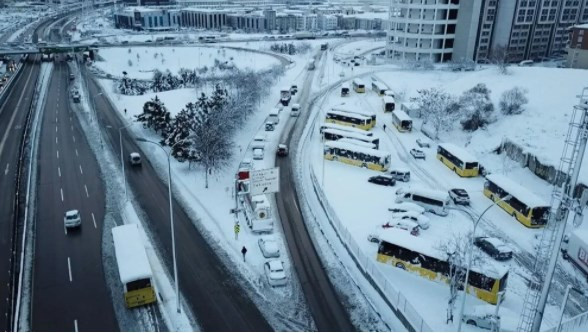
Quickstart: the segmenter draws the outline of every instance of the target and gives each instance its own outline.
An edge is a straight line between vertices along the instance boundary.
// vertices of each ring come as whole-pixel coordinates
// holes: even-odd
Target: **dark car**
[[[448,191],[450,197],[455,204],[468,205],[470,204],[470,198],[466,190],[458,188],[455,188]]]
[[[497,260],[503,261],[511,259],[513,255],[512,249],[505,244],[504,242],[497,238],[491,237],[476,237],[473,244],[492,257]]]
[[[389,186],[394,186],[396,182],[396,180],[390,176],[380,175],[376,176],[373,176],[368,179],[368,182],[380,185]]]
[[[284,144],[279,144],[276,152],[277,156],[282,157],[288,156],[288,147]]]

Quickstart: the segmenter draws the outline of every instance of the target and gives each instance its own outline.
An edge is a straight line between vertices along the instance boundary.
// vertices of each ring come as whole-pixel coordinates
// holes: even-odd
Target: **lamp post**
[[[569,295],[572,290],[581,295],[585,295],[584,292],[574,287],[570,284],[569,284],[566,289],[566,290],[563,301],[562,302],[558,324],[556,328],[556,332],[561,332],[562,326],[561,328],[563,317],[564,312],[569,296]]]
[[[127,128],[135,124],[136,123],[131,123],[124,126],[118,128],[119,134],[120,157],[121,167],[123,177],[124,187],[125,198],[125,202],[128,201],[128,194],[126,176],[125,172],[124,157],[123,153],[122,136],[122,130]],[[112,127],[108,126],[106,127],[108,127]]]
[[[137,136],[136,140],[140,142],[144,142],[153,144],[162,149],[166,155],[168,160],[168,193],[169,201],[170,219],[171,229],[172,247],[172,251],[174,271],[175,282],[176,296],[176,300],[177,312],[180,313],[179,285],[177,271],[176,248],[175,243],[174,222],[173,215],[172,196],[171,187],[172,189],[171,166],[171,152],[174,146],[180,143],[182,143],[189,139],[189,138],[184,139],[177,142],[170,147],[170,151],[169,153],[164,149],[162,145],[154,141],[148,140]]]
[[[464,282],[464,286],[460,309],[459,314],[458,327],[457,331],[460,332],[461,330],[463,314],[465,306],[465,302],[467,293],[468,282],[472,261],[472,254],[473,246],[475,235],[476,230],[479,223],[486,212],[499,203],[508,200],[513,196],[507,194],[506,196],[494,202],[490,205],[481,213],[476,221],[473,221],[474,225],[470,240],[468,247],[468,257],[466,273]]]

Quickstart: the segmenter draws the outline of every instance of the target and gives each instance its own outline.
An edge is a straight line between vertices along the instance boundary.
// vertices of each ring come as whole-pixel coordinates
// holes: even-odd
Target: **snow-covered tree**
[[[508,70],[509,62],[511,61],[511,57],[508,48],[502,45],[498,45],[492,48],[489,57],[490,62],[495,65],[496,65],[499,73],[505,75],[509,73]]]
[[[521,114],[525,110],[524,105],[528,103],[527,90],[523,88],[519,87],[515,87],[511,89],[504,91],[500,99],[499,103],[499,107],[502,113],[506,115],[512,115]]]
[[[157,133],[161,135],[163,139],[167,138],[170,128],[171,117],[169,112],[163,103],[155,95],[155,98],[145,103],[143,109],[143,113],[136,116],[137,121],[143,123],[143,127],[153,129]]]
[[[494,121],[494,106],[490,98],[490,91],[485,84],[481,83],[464,92],[459,101],[461,121],[460,122],[464,130],[472,132]]]
[[[450,129],[455,120],[455,98],[451,95],[440,88],[433,88],[418,90],[418,96],[410,100],[416,103],[424,124],[430,123],[433,127],[435,131],[435,138],[437,138],[440,131]]]

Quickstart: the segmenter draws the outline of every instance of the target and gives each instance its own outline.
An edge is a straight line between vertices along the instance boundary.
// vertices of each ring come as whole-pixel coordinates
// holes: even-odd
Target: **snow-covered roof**
[[[366,121],[371,120],[371,117],[368,117],[355,113],[346,112],[336,111],[331,110],[327,112],[327,117],[328,115],[328,114],[332,114],[336,115],[349,117],[353,117]]]
[[[426,188],[416,187],[410,187],[412,188],[405,189],[400,192],[401,193],[410,193],[442,201],[447,201],[449,196],[447,192],[446,191],[436,190]]]
[[[356,128],[348,126],[331,123],[323,123],[321,126],[321,131],[323,131],[327,128],[334,129],[342,131],[356,133],[370,137],[373,136],[373,133],[362,129],[360,128]]]
[[[375,112],[368,110],[360,110],[349,108],[344,107],[340,106],[335,106],[331,108],[333,109],[331,110],[344,112],[358,114],[368,117],[372,118],[376,116]]]
[[[464,162],[464,163],[473,162],[478,162],[478,159],[476,158],[467,151],[465,149],[453,144],[449,143],[441,143],[443,144],[439,144],[439,146],[447,151]]]
[[[412,121],[412,120],[404,111],[400,110],[394,110],[393,113],[400,121]]]
[[[353,83],[357,85],[364,85],[364,84],[363,80],[362,80],[358,78],[357,78],[353,80]]]
[[[579,238],[585,240],[585,242],[588,242],[588,227],[584,226],[586,225],[581,225],[581,226],[571,232],[574,234]]]
[[[390,152],[381,151],[373,149],[361,147],[357,145],[353,144],[335,141],[325,141],[325,147],[331,148],[335,148],[348,150],[382,158],[390,158],[391,156]]]
[[[389,96],[384,96],[383,99],[384,103],[395,103],[395,99],[393,97]]]
[[[533,193],[527,189],[516,183],[507,177],[503,175],[497,174],[491,174],[485,177],[492,182],[529,207],[549,207],[549,204],[544,200]]]
[[[141,279],[152,278],[152,273],[151,268],[136,224],[129,224],[127,225],[117,226],[112,229],[116,257],[121,281],[124,284]]]
[[[578,25],[575,25],[574,28],[583,29],[588,29],[588,24],[582,24]]]
[[[353,144],[359,146],[372,149],[376,149],[376,148],[375,144],[367,142],[352,138],[342,138],[336,141],[339,141],[337,142],[348,143]]]
[[[372,141],[377,138],[368,136],[362,133],[346,131],[342,130],[329,128],[325,128],[324,130],[323,128],[323,133],[329,133],[349,138],[352,138],[364,141],[367,140]]]
[[[401,203],[397,203],[390,206],[389,211],[396,209],[400,209],[405,210],[408,212],[415,212],[420,214],[424,213],[425,209],[421,206],[420,205],[409,202],[403,202]]]

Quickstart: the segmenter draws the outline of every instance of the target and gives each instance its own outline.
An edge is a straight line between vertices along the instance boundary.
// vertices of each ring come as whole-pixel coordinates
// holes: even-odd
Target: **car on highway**
[[[255,148],[252,153],[253,155],[253,159],[256,160],[263,160],[264,158],[264,149],[260,148]]]
[[[296,84],[292,84],[290,89],[291,95],[295,95],[298,91],[298,86]]]
[[[140,154],[136,152],[133,152],[129,154],[129,161],[132,166],[141,166],[141,162],[142,163]]]
[[[459,188],[454,188],[450,190],[449,189],[448,193],[454,204],[459,205],[469,205],[470,203],[470,199],[469,195],[466,190]]]
[[[268,120],[265,124],[265,131],[274,131],[275,129],[275,124],[273,122],[269,121]]]
[[[282,261],[275,259],[277,260],[273,260],[267,261],[264,265],[264,271],[270,285],[270,286],[275,287],[283,286],[287,284],[287,277],[283,265]]]
[[[410,181],[410,170],[403,168],[392,168],[389,172],[388,174],[396,180],[406,182]]]
[[[430,148],[430,144],[428,140],[421,138],[417,138],[416,141],[417,145],[421,148]]]
[[[423,151],[415,148],[414,148],[410,150],[410,154],[412,155],[414,159],[425,159],[425,155]]]
[[[272,237],[263,237],[258,240],[258,244],[263,256],[266,258],[275,258],[280,257],[280,252],[278,244],[276,240]]]
[[[64,220],[64,224],[65,228],[73,228],[80,227],[81,225],[81,219],[80,214],[78,210],[70,210],[65,213]]]
[[[393,177],[385,175],[376,175],[378,176],[373,176],[368,178],[368,182],[379,185],[390,186],[394,186],[396,182],[396,181]]]
[[[474,245],[481,249],[481,250],[489,255],[493,258],[500,261],[504,261],[512,259],[513,255],[512,249],[501,240],[497,238],[493,237],[486,237],[482,236],[480,237],[476,237],[474,241]]]
[[[283,144],[278,144],[278,148],[276,152],[276,155],[279,157],[283,157],[288,156],[288,149],[287,145]]]

